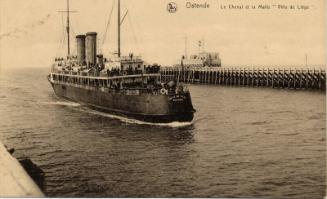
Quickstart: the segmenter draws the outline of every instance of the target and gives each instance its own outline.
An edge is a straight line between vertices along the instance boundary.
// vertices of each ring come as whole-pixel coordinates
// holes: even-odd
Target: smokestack
[[[86,61],[88,66],[93,65],[93,67],[96,63],[96,49],[97,49],[96,45],[96,41],[97,33],[95,32],[89,32],[87,33],[86,34]]]
[[[85,35],[78,35],[76,36],[77,50],[77,60],[79,65],[83,65],[85,61]]]

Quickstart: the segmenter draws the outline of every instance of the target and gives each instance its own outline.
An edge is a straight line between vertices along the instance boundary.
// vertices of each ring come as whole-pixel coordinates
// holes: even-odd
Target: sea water
[[[54,93],[46,78],[48,69],[18,69],[2,70],[0,76],[0,138],[3,143],[16,149],[15,157],[30,157],[45,173],[45,191],[46,196],[67,197],[77,196],[98,197],[264,197],[287,198],[321,198],[325,195],[326,145],[326,96],[324,92],[287,90],[279,89],[194,85],[189,85],[194,107],[197,111],[193,121],[188,123],[153,124],[94,111],[77,103],[58,98]]]

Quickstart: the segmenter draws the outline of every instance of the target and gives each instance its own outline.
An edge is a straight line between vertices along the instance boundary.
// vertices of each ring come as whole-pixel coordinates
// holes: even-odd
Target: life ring
[[[165,94],[167,94],[167,90],[163,88],[161,90],[160,88],[160,93],[164,95]]]

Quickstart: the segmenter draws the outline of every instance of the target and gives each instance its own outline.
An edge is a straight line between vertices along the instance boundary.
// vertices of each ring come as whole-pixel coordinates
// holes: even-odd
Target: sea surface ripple
[[[326,143],[326,94],[321,92],[215,86],[189,85],[194,106],[197,111],[192,123],[151,124],[119,117],[91,110],[77,103],[66,101],[55,96],[50,85],[46,79],[48,69],[34,69],[13,69],[0,71],[0,139],[7,145],[16,149],[15,157],[30,157],[45,173],[45,195],[56,197],[239,197],[300,198],[321,198],[325,195]]]

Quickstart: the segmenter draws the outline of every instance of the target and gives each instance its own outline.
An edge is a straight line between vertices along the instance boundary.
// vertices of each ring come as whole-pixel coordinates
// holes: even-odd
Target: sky
[[[182,0],[121,0],[122,6],[121,10],[122,16],[129,10],[121,26],[122,36],[122,54],[127,55],[132,52],[136,55],[142,55],[143,59],[150,63],[156,62],[162,65],[170,65],[176,63],[185,52],[185,43],[188,55],[197,54],[199,50],[198,41],[204,39],[204,50],[210,52],[219,52],[223,66],[288,66],[305,67],[307,62],[308,67],[325,66],[326,59],[325,10],[326,6],[324,0],[209,0],[196,0],[192,1]],[[59,12],[66,9],[66,0],[0,0],[0,68],[27,67],[42,67],[49,68],[56,56],[65,56],[67,51],[65,35],[66,15]],[[70,9],[78,12],[71,13],[71,40],[72,52],[76,51],[75,35],[93,31],[98,33],[98,52],[108,56],[117,50],[117,0],[70,0]],[[174,14],[167,11],[167,4],[173,1],[177,6],[177,10]],[[209,8],[190,8],[186,6],[194,3],[203,4],[209,4]],[[109,20],[112,7],[114,7],[106,36],[104,34]],[[290,9],[290,5],[294,5],[295,9]],[[237,6],[244,6],[239,9],[234,8]],[[288,9],[281,9],[282,5]],[[248,5],[251,9],[245,9]]]

